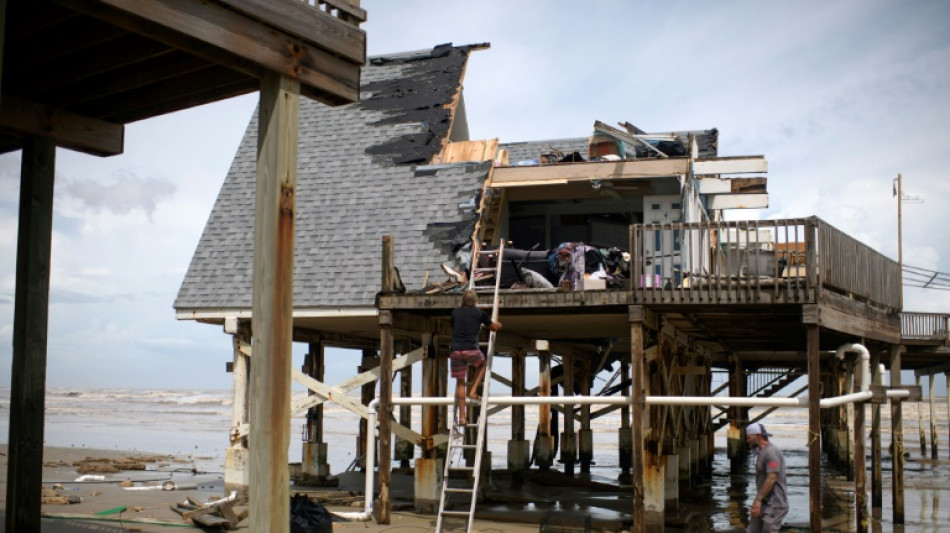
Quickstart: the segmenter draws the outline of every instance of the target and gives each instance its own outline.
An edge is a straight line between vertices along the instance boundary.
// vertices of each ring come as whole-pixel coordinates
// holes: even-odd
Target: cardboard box
[[[580,291],[591,290],[606,290],[606,279],[595,279],[583,278],[578,280],[576,286],[577,286],[576,290]]]

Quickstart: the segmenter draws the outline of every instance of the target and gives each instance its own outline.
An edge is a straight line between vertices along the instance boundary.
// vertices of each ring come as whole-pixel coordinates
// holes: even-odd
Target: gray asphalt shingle
[[[436,280],[440,274],[439,264],[453,259],[457,246],[469,237],[477,216],[473,209],[459,206],[479,196],[489,168],[488,164],[423,165],[440,150],[451,125],[450,103],[458,94],[469,48],[440,45],[431,50],[372,58],[362,72],[361,103],[332,107],[301,98],[299,129],[294,290],[294,308],[331,308],[372,306],[379,288],[382,234],[394,235],[395,263],[407,288],[420,289],[427,269]],[[250,122],[208,220],[173,307],[181,311],[213,308],[246,309],[251,307],[257,120],[256,113]]]

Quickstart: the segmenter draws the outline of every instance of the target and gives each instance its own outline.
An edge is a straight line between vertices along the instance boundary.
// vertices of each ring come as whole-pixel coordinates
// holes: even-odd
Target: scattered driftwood
[[[234,509],[236,501],[221,501],[210,504],[204,504],[189,496],[186,501],[171,506],[172,510],[181,515],[184,520],[190,521],[199,526],[203,527],[218,528],[231,530],[236,528],[240,522],[248,516],[248,510],[244,509],[239,512]]]
[[[76,495],[66,496],[61,494],[58,489],[63,488],[60,486],[54,486],[54,488],[41,488],[41,504],[64,505],[75,504],[82,503],[82,498]]]
[[[96,473],[116,473],[122,471],[142,471],[146,470],[146,462],[154,462],[159,456],[151,457],[140,456],[136,457],[125,457],[113,459],[88,457],[73,464],[76,467],[79,474]]]

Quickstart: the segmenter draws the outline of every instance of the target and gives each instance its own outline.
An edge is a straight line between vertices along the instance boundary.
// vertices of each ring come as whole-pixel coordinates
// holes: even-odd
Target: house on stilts
[[[421,372],[422,397],[447,396],[449,314],[460,302],[459,283],[445,280],[444,268],[466,272],[474,250],[508,242],[499,303],[505,328],[497,337],[498,351],[511,359],[511,376],[496,376],[517,396],[547,396],[574,383],[573,392],[590,396],[594,376],[616,367],[605,393],[630,399],[624,405],[563,410],[562,428],[552,429],[552,408],[539,407],[538,428],[527,428],[524,406],[510,406],[511,431],[506,462],[510,471],[561,468],[566,476],[589,472],[594,454],[590,420],[619,411],[619,485],[631,487],[630,519],[637,530],[662,528],[665,511],[676,506],[679,485],[710,477],[716,430],[725,430],[733,470],[744,468],[744,430],[751,406],[781,405],[808,409],[811,530],[820,531],[820,457],[823,450],[850,469],[858,494],[865,494],[865,450],[863,408],[850,411],[837,398],[858,391],[858,401],[896,405],[919,390],[899,388],[901,368],[933,368],[946,353],[946,317],[923,316],[927,349],[902,350],[901,266],[818,217],[772,220],[727,220],[726,212],[768,206],[765,157],[719,155],[717,130],[647,132],[632,124],[579,126],[580,138],[508,143],[469,139],[462,85],[469,54],[488,45],[448,46],[371,58],[363,70],[360,102],[337,107],[301,101],[294,274],[293,341],[310,345],[303,368],[292,375],[312,393],[292,406],[295,412],[308,411],[300,474],[312,481],[328,478],[327,446],[353,446],[324,439],[322,404],[333,401],[362,416],[358,450],[366,449],[368,403],[378,395],[385,423],[380,422],[380,498],[376,519],[388,521],[391,460],[414,463],[416,509],[432,513],[440,495],[441,449],[449,423],[445,406],[423,406],[415,428],[406,406],[393,410],[391,396],[410,396],[413,371]],[[233,339],[234,410],[226,467],[226,485],[246,489],[253,228],[257,117],[250,123],[208,221],[175,303],[177,318],[221,325]],[[337,385],[324,383],[326,347],[354,348],[353,377]],[[872,505],[880,507],[880,414],[872,438]],[[539,358],[538,390],[526,390],[526,359]],[[902,497],[902,461],[894,461],[894,492]],[[877,387],[881,364],[891,368],[891,388]],[[900,416],[896,416],[892,438],[901,443]],[[714,386],[717,372],[727,376],[723,387]],[[359,387],[361,403],[346,396]]]

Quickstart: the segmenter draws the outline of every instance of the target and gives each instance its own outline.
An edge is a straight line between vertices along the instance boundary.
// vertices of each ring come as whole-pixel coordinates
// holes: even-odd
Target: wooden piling
[[[628,402],[621,407],[621,426],[619,430],[618,444],[619,456],[619,466],[621,471],[618,481],[623,484],[627,484],[631,483],[632,449],[631,426],[630,421],[631,410]],[[620,377],[621,383],[627,383],[630,378],[630,362],[629,358],[625,357],[620,360]],[[621,387],[621,394],[625,397],[630,398],[630,386],[628,384]]]
[[[250,422],[250,525],[252,531],[285,532],[289,530],[289,472],[288,461],[291,391],[295,201],[300,81],[282,75],[266,74],[261,80],[260,93],[252,305],[252,353],[255,360],[251,366],[252,388]]]
[[[946,388],[946,392],[948,419],[950,419],[950,372],[948,372],[944,374],[945,376]],[[948,450],[950,450],[950,435],[948,435]],[[950,433],[950,430],[947,431]]]
[[[938,444],[936,422],[935,393],[935,373],[931,372],[929,375],[929,416],[930,424],[931,446],[931,459],[936,460],[938,459]]]
[[[819,352],[819,326],[815,323],[806,323],[806,340],[807,350],[809,425],[808,443],[810,532],[815,533],[821,531],[821,445],[820,422],[820,383],[819,379],[821,371]],[[813,314],[817,319],[817,309]]]
[[[581,405],[581,428],[578,438],[578,442],[579,460],[582,473],[590,474],[593,457],[593,443],[591,427],[591,407],[589,404]],[[582,361],[581,368],[581,396],[590,396],[591,390],[591,363],[590,359],[586,358]]]
[[[541,404],[538,411],[538,430],[535,445],[535,461],[539,469],[543,471],[548,470],[554,461],[554,439],[559,437],[551,433],[551,405]],[[552,392],[551,375],[551,356],[547,341],[539,340],[535,342],[539,360],[539,397],[550,397]]]
[[[391,427],[392,405],[392,364],[394,348],[392,327],[393,323],[391,311],[379,310],[380,338],[379,414],[378,418],[379,434],[378,472],[379,482],[379,504],[376,508],[377,512],[377,524],[391,524],[391,501],[390,497],[391,475],[391,444],[392,432]],[[382,235],[382,292],[391,292],[394,287],[394,247],[392,235]]]
[[[410,467],[410,463],[415,452],[415,446],[413,442],[397,437],[396,441],[395,452],[396,459],[400,461],[399,467],[407,472]],[[399,395],[402,398],[412,398],[412,364],[400,370]],[[411,416],[412,406],[408,405],[399,405],[399,423],[405,427],[411,427]],[[411,349],[408,344],[403,346],[402,353],[408,353]]]
[[[644,342],[643,326],[644,310],[643,306],[630,306],[628,315],[630,324],[632,373],[631,388],[631,396],[633,455],[632,463],[633,477],[633,488],[632,533],[646,533],[644,487],[643,411],[646,407],[643,386],[643,377],[645,373]]]
[[[249,451],[248,447],[249,409],[248,399],[249,385],[249,367],[250,359],[248,355],[252,340],[250,321],[242,320],[237,322],[232,338],[233,348],[232,377],[232,418],[230,432],[229,446],[226,451],[224,481],[225,490],[229,492],[233,490],[246,494],[249,487]]]
[[[561,458],[564,465],[564,475],[573,476],[576,459],[576,441],[574,411],[574,404],[563,404],[563,432],[560,446]],[[574,396],[575,369],[575,358],[571,355],[563,355],[562,360],[563,378],[562,383],[563,397],[568,398]]]
[[[5,523],[7,532],[25,532],[40,531],[41,493],[47,352],[49,292],[55,163],[55,143],[51,139],[31,136],[25,139],[22,155],[14,305],[8,452]]]
[[[302,459],[302,468],[303,473],[314,476],[325,477],[329,475],[329,466],[327,462],[327,446],[324,440],[323,403],[309,408],[306,423],[305,440],[303,444]],[[325,354],[325,344],[321,341],[314,343],[309,343],[309,350],[305,357],[304,373],[318,381],[324,382]],[[315,391],[310,390],[307,395],[315,395]]]
[[[881,517],[883,502],[883,488],[881,434],[881,408],[879,403],[873,403],[872,408],[871,455],[872,477],[871,504],[872,514],[876,519]],[[884,385],[883,375],[880,369],[880,352],[876,352],[871,355],[872,384],[880,386]]]
[[[865,402],[855,403],[852,410],[853,414],[853,443],[852,447],[854,467],[856,533],[867,533],[869,528],[869,519],[867,507],[866,472],[865,443],[866,438],[865,417]],[[863,384],[860,372],[853,372],[853,390],[860,390]]]
[[[433,334],[427,323],[427,328],[422,335],[423,358],[422,363],[422,397],[428,397],[437,396],[438,380],[437,350],[432,346]],[[438,406],[430,405],[422,408],[422,433],[424,441],[421,453],[422,457],[428,459],[435,459],[435,450],[432,439],[438,431]]]
[[[917,401],[917,418],[921,456],[926,457],[927,438],[924,430],[922,413],[921,408],[921,402]],[[915,373],[915,385],[919,388],[921,385],[920,375]]]
[[[905,520],[904,513],[904,478],[903,474],[904,466],[903,427],[902,420],[903,404],[900,399],[895,398],[891,400],[892,470],[892,523],[896,525],[904,524]],[[892,345],[890,349],[890,360],[891,388],[901,386],[901,345]]]
[[[366,454],[366,447],[368,439],[375,439],[375,427],[371,433],[366,418],[361,418],[359,422],[359,434],[357,438],[356,458]],[[379,359],[376,350],[370,349],[362,349],[361,365],[357,368],[359,373],[370,370],[379,366]],[[376,382],[372,381],[361,386],[361,404],[367,407],[375,397],[376,387]],[[367,468],[375,468],[375,465],[365,465],[365,456],[360,463],[364,473]]]

